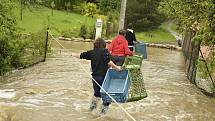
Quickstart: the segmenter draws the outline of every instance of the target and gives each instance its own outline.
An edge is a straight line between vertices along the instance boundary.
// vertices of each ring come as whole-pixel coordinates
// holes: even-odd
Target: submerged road
[[[61,56],[57,50],[56,53],[45,62],[37,65],[33,67],[21,70],[7,77],[1,78],[0,89],[0,121],[129,121],[130,119],[116,104],[112,104],[109,109],[107,115],[100,117],[98,116],[97,112],[89,112],[88,109],[90,100],[92,96],[92,84],[89,75],[87,74],[80,68],[79,64],[80,62],[89,73],[90,71],[90,65],[89,61],[76,59],[69,56],[71,52],[61,51]],[[143,61],[142,70],[145,82],[145,86],[148,94],[148,97],[140,101],[121,104],[137,121],[215,121],[215,113],[214,100],[209,98],[203,94],[192,84],[186,79],[184,61],[181,52],[154,48],[148,48],[148,61]],[[77,49],[76,52],[82,50],[79,48],[85,48],[84,51],[92,47],[90,43],[65,42],[63,44],[69,47]]]

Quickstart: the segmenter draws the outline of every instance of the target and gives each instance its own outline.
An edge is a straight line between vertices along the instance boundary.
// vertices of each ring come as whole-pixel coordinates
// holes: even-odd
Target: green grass
[[[23,15],[23,19],[21,22],[20,17],[20,11],[18,6],[14,11],[17,18],[18,27],[21,28],[21,32],[24,33],[34,33],[39,31],[49,24],[50,27],[54,33],[59,35],[63,31],[71,30],[75,32],[75,34],[78,34],[79,33],[81,24],[85,23],[88,26],[86,27],[90,27],[94,26],[95,19],[81,15],[80,14],[72,13],[71,12],[67,14],[68,13],[64,11],[54,10],[54,14],[52,17],[51,13],[51,9],[43,7],[35,8],[31,7],[30,9],[28,8],[24,9]],[[49,23],[48,21],[49,19]]]
[[[161,25],[158,29],[145,32],[138,32],[136,33],[136,37],[138,41],[143,41],[147,43],[161,43],[165,44],[168,43],[172,44],[170,43],[175,43],[175,39],[173,35],[169,34],[171,33],[169,31],[168,33],[167,26],[168,28],[167,23],[165,23]]]
[[[173,23],[170,28],[174,31],[179,33],[179,29],[178,31],[177,26],[175,23]]]
[[[41,30],[46,26],[44,25],[49,25],[53,34],[57,35],[68,34],[77,37],[80,31],[80,27],[83,23],[87,25],[88,30],[88,32],[90,28],[94,27],[95,19],[88,17],[75,13],[69,12],[68,15],[66,11],[64,11],[54,10],[54,14],[52,17],[51,13],[51,9],[44,7],[39,7],[35,8],[31,7],[29,8],[25,8],[23,12],[23,19],[21,22],[20,17],[20,12],[18,4],[14,11],[17,18],[18,27],[20,28],[21,33],[35,33]],[[137,39],[140,40],[144,40],[144,42],[152,43],[170,43],[175,42],[175,38],[167,31],[167,25],[166,23],[162,25],[157,29],[146,32],[140,32],[136,33]]]

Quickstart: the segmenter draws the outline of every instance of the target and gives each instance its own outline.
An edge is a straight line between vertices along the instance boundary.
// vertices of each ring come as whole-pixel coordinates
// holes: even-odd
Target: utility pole
[[[121,0],[121,8],[120,15],[119,26],[119,30],[118,31],[122,29],[124,29],[125,17],[126,10],[126,6],[127,0]]]

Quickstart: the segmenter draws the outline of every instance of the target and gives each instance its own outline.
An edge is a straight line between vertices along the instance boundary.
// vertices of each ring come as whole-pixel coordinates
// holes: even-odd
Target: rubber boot
[[[106,106],[102,104],[100,112],[100,115],[105,115],[107,112],[109,108],[108,104],[107,106]]]
[[[90,111],[92,111],[97,108],[97,105],[100,100],[100,98],[98,97],[93,96],[92,100],[91,101],[90,107]]]

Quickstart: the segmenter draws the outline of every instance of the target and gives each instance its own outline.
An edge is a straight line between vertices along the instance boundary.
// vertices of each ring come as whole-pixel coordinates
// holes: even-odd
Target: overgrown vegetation
[[[208,69],[206,69],[206,65],[202,63],[205,63],[200,61],[198,66],[201,73],[202,77],[206,76],[207,77],[215,71],[215,42],[215,1],[213,0],[206,0],[202,1],[198,0],[193,1],[181,0],[162,0],[161,4],[160,5],[160,10],[167,15],[172,19],[174,19],[177,23],[179,29],[182,34],[186,33],[186,32],[190,31],[196,35],[193,38],[194,41],[199,42],[203,45],[211,47],[210,48],[210,52],[209,56],[206,60],[208,67]]]
[[[11,40],[13,40],[15,38],[16,34],[16,21],[14,16],[12,12],[13,5],[10,1],[4,0],[0,0],[0,13],[1,11],[0,18],[0,53],[0,75],[1,75],[5,72],[11,69],[9,68],[12,66],[13,58],[15,55],[13,52],[15,42]]]
[[[0,0],[0,11],[1,12],[0,17],[0,45],[0,75],[2,75],[11,70],[15,68],[17,68],[25,66],[33,63],[43,59],[45,47],[45,31],[42,31],[38,33],[32,34],[25,36],[21,35],[17,29],[16,19],[14,14],[13,13],[12,9],[14,8],[14,4],[10,1],[6,0]]]

